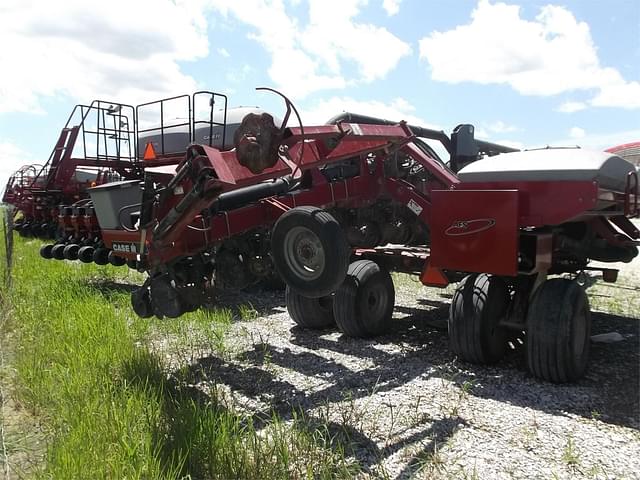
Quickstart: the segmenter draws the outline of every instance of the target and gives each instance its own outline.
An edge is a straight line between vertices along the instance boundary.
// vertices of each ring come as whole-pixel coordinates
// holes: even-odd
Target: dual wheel
[[[286,296],[287,308],[293,320],[301,327],[317,329],[329,327],[335,324],[346,335],[354,337],[370,337],[382,334],[389,329],[395,298],[393,283],[389,273],[370,260],[361,260],[350,263],[351,249],[343,229],[335,218],[328,212],[316,207],[302,206],[291,209],[281,216],[274,226],[271,236],[271,243],[274,265],[280,276],[287,284]]]
[[[591,320],[588,300],[584,291],[576,282],[567,279],[555,278],[544,282],[535,292],[530,301],[526,317],[526,354],[529,369],[534,376],[556,383],[573,382],[583,376],[588,362]],[[488,364],[497,362],[505,355],[510,331],[501,323],[507,316],[511,299],[510,291],[502,278],[485,274],[474,274],[466,277],[456,290],[450,307],[449,324],[449,338],[452,351],[464,360],[474,363]]]
[[[286,212],[276,223],[272,232],[272,253],[276,269],[287,285],[287,307],[292,318],[298,325],[308,328],[330,327],[335,322],[344,334],[355,337],[369,337],[381,334],[388,329],[394,304],[393,284],[389,275],[373,262],[362,260],[349,264],[350,250],[343,230],[332,215],[317,207],[297,207]],[[529,302],[525,321],[528,365],[534,376],[556,383],[575,381],[584,375],[588,359],[591,321],[588,300],[582,288],[574,281],[557,278],[543,282]],[[487,364],[498,362],[505,354],[511,333],[505,326],[512,300],[511,290],[502,278],[486,274],[473,274],[466,277],[456,291],[451,304],[448,327],[451,349],[461,358],[469,362]]]
[[[294,322],[304,328],[316,329],[327,328],[336,324],[341,332],[350,337],[367,338],[385,334],[390,328],[395,296],[393,282],[388,272],[382,269],[374,262],[367,260],[359,260],[350,264],[344,281],[333,294],[316,298],[306,297],[294,291],[288,286],[286,292],[286,302],[289,313]]]

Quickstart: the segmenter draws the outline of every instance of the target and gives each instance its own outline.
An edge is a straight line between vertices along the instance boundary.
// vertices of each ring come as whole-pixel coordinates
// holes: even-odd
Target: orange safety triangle
[[[144,160],[155,160],[156,158],[156,154],[152,142],[148,142],[146,145],[143,157]]]

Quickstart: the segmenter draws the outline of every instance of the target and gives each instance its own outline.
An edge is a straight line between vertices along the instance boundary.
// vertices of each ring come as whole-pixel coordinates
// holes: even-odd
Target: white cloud
[[[256,40],[271,56],[271,65],[268,71],[270,77],[280,89],[293,98],[301,98],[315,91],[330,89],[342,89],[349,85],[371,82],[384,77],[395,67],[400,59],[411,52],[411,47],[384,28],[365,23],[360,23],[355,20],[366,0],[309,0],[309,22],[304,25],[288,14],[284,3],[280,0],[248,0],[241,2],[233,0],[211,0],[213,7],[226,16],[231,16],[252,28],[249,38]],[[357,72],[353,79],[346,79],[345,70],[354,67]]]
[[[572,113],[583,110],[587,108],[587,104],[583,102],[569,101],[561,104],[556,110],[563,113]]]
[[[475,130],[474,129],[474,134],[475,138],[483,139],[487,139],[490,137],[490,133],[484,128],[480,126],[474,126]]]
[[[570,137],[555,140],[549,145],[560,146],[574,145],[577,143],[583,148],[589,149],[602,150],[615,146],[636,141],[640,141],[640,129],[624,130],[601,133],[589,133],[585,132],[585,136],[579,139]]]
[[[395,122],[399,122],[403,120],[411,124],[428,128],[437,129],[441,128],[432,124],[420,117],[415,115],[415,108],[405,99],[401,97],[396,98],[388,103],[376,100],[363,101],[354,99],[350,97],[340,97],[337,96],[317,101],[309,105],[300,106],[302,122],[307,125],[316,124],[323,124],[331,118],[341,113],[346,112],[371,116]]]
[[[486,129],[491,132],[499,134],[506,133],[515,132],[520,130],[517,126],[509,125],[500,120],[490,123],[490,124],[486,125]]]
[[[68,0],[62,6],[57,2],[10,0],[0,7],[0,57],[3,73],[0,77],[0,112],[22,111],[31,112],[40,110],[39,97],[64,95],[86,102],[98,97],[129,103],[157,98],[196,89],[196,80],[182,72],[178,62],[198,59],[208,54],[207,24],[197,3],[161,0],[94,2],[83,0]]]
[[[249,74],[254,70],[249,64],[245,64],[238,68],[229,68],[225,76],[226,80],[232,83],[237,83],[241,82],[246,79]]]
[[[543,7],[533,21],[521,19],[519,6],[480,0],[472,14],[470,23],[445,32],[433,32],[419,41],[420,56],[429,63],[433,80],[455,83],[467,81],[483,84],[507,84],[521,94],[547,96],[575,90],[596,90],[598,94],[590,101],[591,105],[630,108],[640,108],[640,82],[626,82],[617,69],[601,66],[587,23],[576,20],[572,12],[564,7],[549,5]]]
[[[224,48],[220,47],[221,48],[217,48],[217,52],[222,56],[226,58],[229,58],[230,56],[229,52]]]
[[[575,139],[579,139],[583,138],[587,135],[586,134],[585,130],[579,127],[572,127],[569,132],[569,134],[570,138]]]
[[[507,138],[495,139],[496,135],[501,135],[516,132],[520,132],[522,129],[516,126],[507,124],[500,120],[490,123],[486,123],[475,127],[474,135],[476,139],[484,140],[488,140],[494,143],[522,150],[526,148],[526,145],[522,142]]]
[[[592,106],[611,107],[615,107],[629,109],[635,109],[640,108],[640,82],[635,81],[631,82],[625,82],[620,75],[616,82],[603,86],[591,102]]]
[[[390,16],[396,15],[399,12],[401,0],[383,0],[383,7],[386,12]]]
[[[0,139],[0,192],[4,192],[4,189],[9,178],[14,172],[24,165],[34,163],[33,158],[25,151],[10,141]]]

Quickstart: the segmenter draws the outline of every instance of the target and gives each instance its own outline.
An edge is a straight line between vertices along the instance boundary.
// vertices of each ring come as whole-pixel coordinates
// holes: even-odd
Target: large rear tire
[[[473,274],[465,277],[455,291],[450,307],[448,327],[450,347],[457,356],[468,362],[482,364],[490,364],[498,361],[505,355],[507,344],[507,330],[499,324],[506,314],[510,301],[510,293],[505,283],[501,278],[485,274]]]
[[[557,278],[544,282],[537,290],[530,304],[527,316],[527,357],[529,369],[534,376],[555,383],[574,382],[584,375],[588,362],[590,346],[591,314],[588,299],[582,287],[575,282],[567,279]]]
[[[323,329],[335,325],[335,321],[333,311],[333,295],[316,298],[305,297],[287,287],[286,290],[286,302],[288,311],[290,316],[295,323],[302,328],[315,329]]]
[[[303,296],[311,298],[319,298],[330,294],[336,290],[344,280],[347,270],[351,251],[344,232],[335,218],[327,212],[317,207],[303,206],[291,209],[281,216],[274,226],[271,237],[272,254],[274,265],[281,277],[293,291]]]
[[[334,317],[339,328],[346,336],[364,338],[377,336],[387,332],[390,328],[395,299],[395,293],[392,279],[389,273],[374,262],[369,260],[360,260],[350,264],[345,280],[336,292],[334,302]]]

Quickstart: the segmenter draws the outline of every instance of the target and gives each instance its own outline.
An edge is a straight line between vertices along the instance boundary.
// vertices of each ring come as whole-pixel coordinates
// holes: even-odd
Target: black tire
[[[153,314],[153,308],[152,306],[148,287],[145,286],[135,290],[131,294],[131,305],[134,311],[139,317],[144,318],[150,318]]]
[[[97,248],[93,253],[93,262],[94,262],[98,265],[106,265],[110,262],[108,260],[109,250],[105,248]]]
[[[527,357],[529,369],[534,376],[555,383],[574,382],[584,375],[588,363],[590,346],[591,315],[588,299],[582,287],[575,282],[567,279],[557,278],[545,281],[537,290],[530,304],[527,316]]]
[[[395,299],[395,292],[393,282],[389,273],[374,262],[369,260],[360,260],[350,264],[345,280],[335,293],[334,304],[334,317],[340,331],[349,337],[368,338],[383,334],[390,329]]]
[[[31,229],[31,225],[27,223],[27,224],[22,225],[20,229],[18,231],[20,236],[24,238],[30,238],[32,235]]]
[[[507,346],[508,332],[504,327],[498,325],[506,314],[510,303],[510,294],[506,284],[501,278],[486,274],[473,274],[464,278],[455,291],[450,307],[448,325],[450,348],[459,358],[472,363],[483,364],[490,364],[499,361],[505,354]]]
[[[76,244],[70,244],[65,247],[63,251],[63,255],[65,259],[70,260],[77,260],[78,258],[78,252],[80,248],[80,246]]]
[[[288,311],[290,316],[295,323],[302,328],[315,329],[323,329],[335,325],[335,321],[333,313],[333,296],[328,296],[316,298],[311,298],[305,297],[287,287],[285,296]]]
[[[165,317],[172,318],[176,318],[182,315],[186,310],[186,306],[178,291],[172,286],[168,275],[163,275],[154,278],[151,282],[150,291],[150,299],[153,311],[160,318]]]
[[[37,238],[40,237],[41,233],[42,233],[41,224],[33,224],[31,228],[31,232],[33,236]]]
[[[54,258],[58,260],[64,260],[64,249],[66,245],[64,244],[57,244],[52,247],[51,254],[52,252],[52,258]]]
[[[127,261],[128,260],[124,258],[117,255],[115,255],[113,251],[110,251],[108,255],[108,262],[112,265],[117,267],[125,265]]]
[[[52,250],[54,246],[53,244],[45,244],[47,245],[43,245],[40,249],[40,256],[45,259],[49,259],[53,258],[52,254]]]
[[[95,250],[94,247],[90,246],[84,246],[79,249],[78,254],[78,258],[81,262],[86,263],[92,263],[93,261],[93,255]]]
[[[292,209],[282,215],[273,228],[271,239],[272,255],[275,266],[280,276],[292,290],[305,297],[317,298],[329,295],[336,290],[343,281],[346,275],[351,251],[344,232],[335,218],[327,212],[317,207],[301,206]]]

